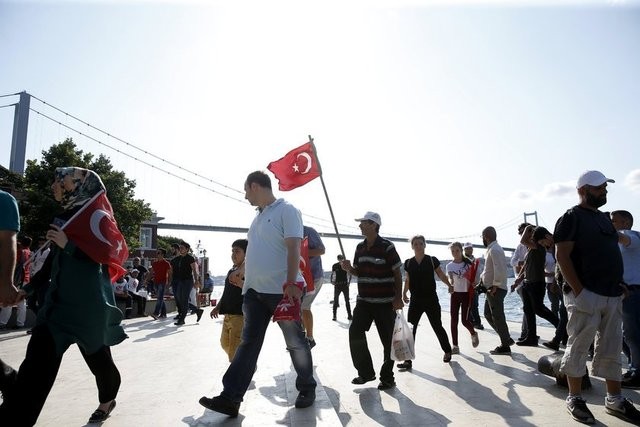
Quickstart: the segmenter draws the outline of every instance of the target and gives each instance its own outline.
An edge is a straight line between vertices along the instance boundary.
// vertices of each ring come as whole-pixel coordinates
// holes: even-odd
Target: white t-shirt
[[[256,217],[248,230],[248,245],[246,253],[245,270],[245,280],[242,293],[245,294],[250,288],[259,293],[276,294],[282,294],[282,287],[287,277],[287,248],[285,242],[286,238],[303,238],[303,225],[300,211],[282,198],[265,207]],[[298,270],[296,281],[303,281],[302,276]]]
[[[135,294],[137,294],[137,288],[139,283],[138,279],[132,278],[134,277],[130,277],[127,283],[127,290]]]
[[[449,277],[453,277],[453,284],[454,292],[468,292],[468,287],[469,283],[468,279],[464,277],[465,273],[470,269],[470,265],[463,262],[458,263],[451,260],[446,266],[446,272]]]
[[[554,257],[552,253],[548,251],[546,252],[545,267],[545,273],[554,273],[555,271],[556,262]],[[552,276],[546,276],[545,274],[545,281],[548,285],[549,284],[554,282],[554,277]]]
[[[113,283],[114,291],[114,293],[122,294],[127,292],[126,291],[127,281],[123,280],[119,281],[117,281]]]

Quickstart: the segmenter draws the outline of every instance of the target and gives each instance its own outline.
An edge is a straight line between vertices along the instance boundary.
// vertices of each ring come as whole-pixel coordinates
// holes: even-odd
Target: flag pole
[[[308,134],[309,142],[311,145],[318,167],[320,174],[320,179],[325,196],[328,206],[331,217],[342,256],[346,258],[344,250],[339,233],[332,208],[328,194],[323,178],[323,175],[321,166],[315,145],[312,136]]]

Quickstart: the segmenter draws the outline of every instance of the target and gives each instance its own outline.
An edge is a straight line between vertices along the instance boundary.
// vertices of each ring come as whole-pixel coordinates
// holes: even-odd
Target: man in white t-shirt
[[[243,302],[244,324],[241,342],[231,363],[222,379],[223,392],[214,398],[202,397],[198,403],[209,409],[234,417],[238,415],[240,404],[253,376],[267,328],[278,305],[286,298],[291,308],[297,307],[296,318],[300,319],[300,302],[302,297],[304,280],[299,270],[300,247],[303,236],[303,226],[300,211],[283,199],[276,199],[273,193],[269,176],[259,170],[248,175],[244,186],[246,198],[251,205],[258,207],[258,212],[249,229],[245,265],[245,279],[243,289]],[[310,348],[300,320],[278,320],[278,325],[282,331],[293,366],[297,374],[296,384],[299,394],[295,403],[296,408],[310,407],[315,400],[316,381],[313,376],[313,363]]]

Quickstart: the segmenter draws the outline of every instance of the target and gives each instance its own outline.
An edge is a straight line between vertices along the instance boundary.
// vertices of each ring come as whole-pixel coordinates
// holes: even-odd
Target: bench
[[[145,315],[150,316],[154,311],[157,300],[157,298],[152,298],[147,300],[145,308]],[[176,311],[176,305],[174,297],[165,297],[164,300],[167,312],[170,313]],[[131,318],[137,317],[137,300],[132,300]],[[124,300],[116,300],[117,307],[121,310],[123,314],[125,313],[126,305]]]

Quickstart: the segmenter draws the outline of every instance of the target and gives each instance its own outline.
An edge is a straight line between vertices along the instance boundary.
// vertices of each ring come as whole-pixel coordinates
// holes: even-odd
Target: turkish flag
[[[306,290],[308,292],[314,291],[314,281],[309,260],[308,238],[304,237],[301,242],[300,259],[299,268],[307,285]]]
[[[127,271],[121,265],[127,260],[129,253],[125,240],[118,228],[111,205],[103,189],[98,193],[61,227],[71,241],[94,261],[108,266],[111,280],[113,282]]]
[[[282,191],[288,191],[304,185],[314,179],[320,176],[320,170],[316,156],[313,147],[312,142],[308,142],[288,152],[285,156],[278,160],[271,162],[267,167],[275,176],[279,181],[279,189]]]

